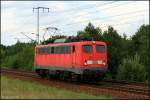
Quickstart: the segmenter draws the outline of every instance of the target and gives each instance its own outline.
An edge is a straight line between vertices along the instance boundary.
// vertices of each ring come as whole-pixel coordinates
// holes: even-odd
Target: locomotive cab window
[[[105,47],[103,46],[105,45],[96,45],[96,52],[99,53],[104,52]]]
[[[94,52],[93,51],[93,49],[91,45],[84,45],[83,48],[83,52],[88,53]]]

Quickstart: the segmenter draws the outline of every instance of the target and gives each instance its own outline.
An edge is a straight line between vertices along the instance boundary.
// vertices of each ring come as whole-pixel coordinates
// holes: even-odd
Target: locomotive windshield
[[[89,53],[93,52],[93,50],[92,45],[84,45],[83,48],[83,52]]]
[[[96,45],[96,52],[99,53],[103,52],[105,47],[102,45]]]

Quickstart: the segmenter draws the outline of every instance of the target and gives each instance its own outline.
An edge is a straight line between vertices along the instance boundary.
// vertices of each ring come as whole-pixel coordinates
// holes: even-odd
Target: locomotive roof
[[[94,43],[92,42],[99,43],[105,45],[107,44],[105,42],[97,41],[79,41],[81,42],[77,42],[63,43],[52,43],[44,45],[38,45],[35,47],[40,47],[53,46],[57,46],[66,45],[77,44],[81,44]]]

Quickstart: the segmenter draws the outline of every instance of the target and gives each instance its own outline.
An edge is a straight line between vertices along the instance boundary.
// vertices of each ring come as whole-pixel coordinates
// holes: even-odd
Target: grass
[[[95,96],[87,94],[82,93],[78,93],[70,91],[60,89],[52,87],[44,86],[40,84],[32,82],[33,83],[26,81],[24,81],[8,77],[4,76],[1,76],[1,99],[108,99],[107,97],[103,96]]]

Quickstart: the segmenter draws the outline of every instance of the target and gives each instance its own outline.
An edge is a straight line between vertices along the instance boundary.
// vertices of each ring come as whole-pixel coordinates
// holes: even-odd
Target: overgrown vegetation
[[[68,37],[68,38],[67,42],[71,42],[83,40],[90,40],[103,41],[107,43],[108,61],[108,72],[106,76],[109,78],[118,79],[128,80],[133,81],[149,81],[149,75],[148,77],[149,69],[149,25],[142,25],[137,31],[134,35],[129,38],[127,38],[125,34],[123,36],[119,35],[119,34],[113,27],[109,26],[107,30],[103,32],[102,31],[99,27],[95,27],[90,22],[85,28],[84,30],[80,31],[77,32],[77,36],[72,37]],[[2,56],[1,62],[1,66],[6,67],[11,67],[19,69],[30,70],[34,69],[33,68],[33,64],[34,52],[35,43],[19,43],[19,42],[14,45],[10,46],[5,46],[1,45],[1,58]],[[42,42],[42,44],[53,43],[55,39],[61,38],[65,38],[68,36],[61,36],[57,35],[59,36],[54,36],[45,41]]]

